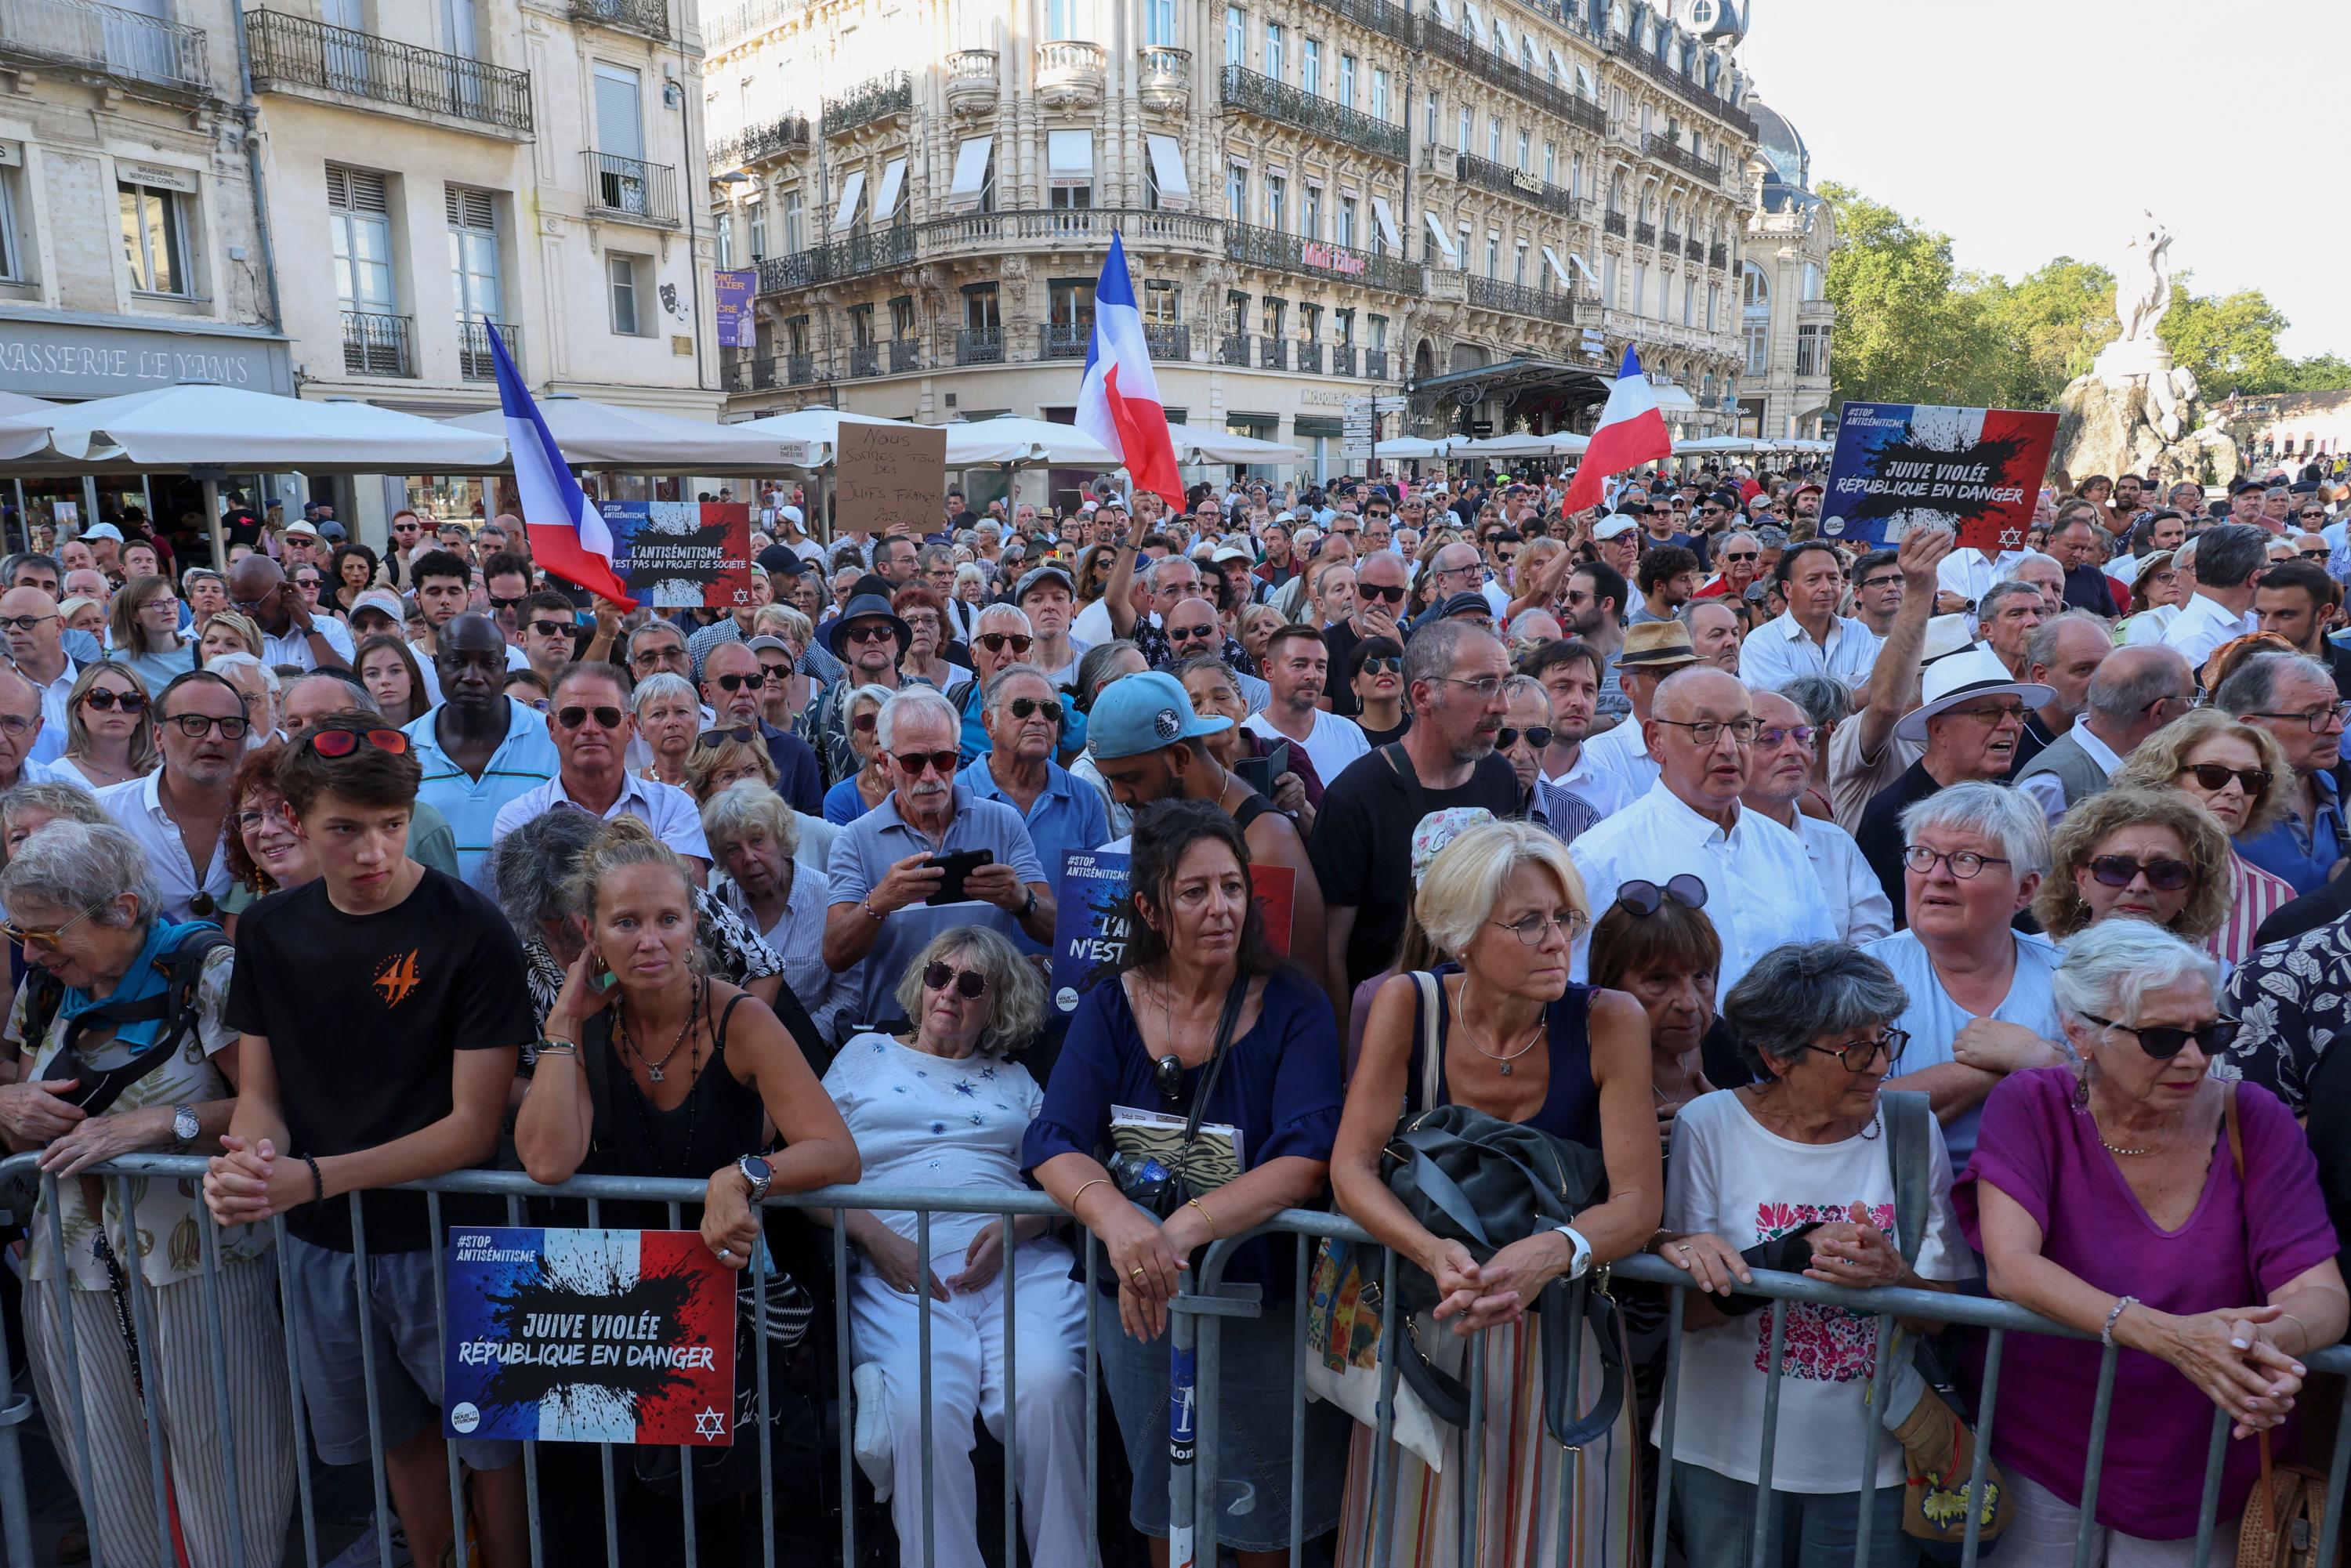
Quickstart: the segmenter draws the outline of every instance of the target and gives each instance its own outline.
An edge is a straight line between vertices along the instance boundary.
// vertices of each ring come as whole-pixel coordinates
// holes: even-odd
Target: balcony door
[[[323,0],[322,17],[327,26],[342,31],[329,37],[323,52],[328,86],[333,90],[371,97],[370,57],[363,42],[367,34],[364,0]]]
[[[592,193],[603,208],[640,215],[648,212],[648,193],[643,165],[644,149],[641,75],[636,69],[598,62],[593,67],[593,83],[600,188]]]
[[[484,107],[484,89],[479,66],[482,56],[479,41],[475,0],[440,0],[444,49],[465,63],[452,68],[451,90],[457,114],[478,117]]]
[[[448,186],[445,191],[449,248],[462,357],[466,379],[488,379],[495,366],[483,322],[487,320],[506,330],[495,199],[489,192]]]
[[[332,251],[340,306],[344,313],[345,371],[353,374],[405,375],[408,358],[404,323],[399,322],[387,179],[381,172],[329,166],[327,172]]]

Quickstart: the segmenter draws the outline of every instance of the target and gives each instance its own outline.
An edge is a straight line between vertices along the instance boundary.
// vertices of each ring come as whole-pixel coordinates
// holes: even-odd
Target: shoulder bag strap
[[[1898,1253],[1907,1266],[1914,1263],[1922,1244],[1931,1191],[1933,1146],[1928,1125],[1932,1113],[1928,1096],[1916,1092],[1885,1091],[1880,1097],[1886,1121],[1888,1156],[1895,1186]]]
[[[1387,743],[1378,750],[1405,785],[1408,804],[1407,836],[1426,814],[1426,792],[1414,766],[1401,741]]]
[[[1421,995],[1421,1058],[1419,1111],[1434,1109],[1442,1091],[1442,1009],[1447,1005],[1440,978],[1429,971],[1415,971],[1413,977]]]

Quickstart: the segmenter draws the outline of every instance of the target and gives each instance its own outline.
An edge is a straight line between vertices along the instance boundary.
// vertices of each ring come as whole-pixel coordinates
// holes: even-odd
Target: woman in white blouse
[[[1068,1252],[1040,1217],[1014,1219],[1016,1390],[1006,1386],[1003,1219],[983,1214],[932,1213],[928,1264],[918,1256],[913,1211],[810,1211],[843,1224],[863,1263],[851,1283],[852,1347],[862,1392],[878,1368],[892,1427],[892,1515],[906,1560],[918,1559],[926,1509],[932,1517],[936,1568],[980,1568],[977,1504],[971,1453],[975,1416],[1000,1438],[1009,1409],[1016,1426],[1017,1480],[1030,1562],[1041,1564],[1086,1561],[1084,1302]],[[1003,936],[981,927],[942,932],[911,964],[895,998],[914,1026],[906,1034],[860,1033],[846,1042],[823,1080],[862,1153],[863,1183],[886,1187],[1024,1190],[1019,1161],[1023,1136],[1043,1097],[1038,1082],[1008,1054],[1026,1045],[1045,1019],[1045,991],[1034,970]],[[919,1290],[930,1293],[931,1471],[924,1475]]]
[[[747,779],[716,793],[702,807],[702,827],[724,878],[712,894],[750,925],[783,959],[783,981],[808,1013],[821,1041],[832,1042],[841,1013],[861,994],[862,966],[836,973],[822,963],[821,945],[828,898],[826,883],[807,873],[796,859],[799,837],[799,821],[789,803],[769,785]]]

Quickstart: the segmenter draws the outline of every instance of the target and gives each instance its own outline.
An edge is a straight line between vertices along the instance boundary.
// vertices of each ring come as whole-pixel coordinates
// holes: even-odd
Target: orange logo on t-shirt
[[[377,971],[373,984],[385,998],[388,1009],[396,1008],[413,993],[420,983],[417,950],[413,951],[386,961]]]

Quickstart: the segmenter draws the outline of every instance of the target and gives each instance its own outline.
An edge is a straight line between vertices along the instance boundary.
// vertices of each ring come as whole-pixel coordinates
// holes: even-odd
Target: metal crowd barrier
[[[1217,1322],[1259,1312],[1257,1288],[1222,1282],[1235,1247],[1256,1235],[1298,1235],[1292,1307],[1297,1331],[1290,1453],[1292,1496],[1304,1489],[1308,1260],[1312,1239],[1370,1241],[1366,1232],[1335,1213],[1290,1209],[1257,1230],[1214,1243],[1170,1307],[1171,1346],[1197,1355],[1196,1460],[1171,1469],[1171,1521],[1192,1520],[1195,1563],[1217,1564]],[[2094,1340],[2005,1301],[1923,1291],[1846,1289],[1786,1274],[1758,1272],[1750,1294],[1843,1307],[1874,1315],[1880,1347],[1900,1316],[1987,1330],[1971,1488],[1980,1490],[1992,1443],[2004,1340],[2016,1332]],[[585,1176],[551,1188],[515,1173],[474,1171],[402,1186],[425,1193],[434,1235],[442,1235],[440,1196],[458,1193],[504,1197],[508,1225],[522,1225],[525,1198],[585,1199],[591,1228],[604,1201],[664,1202],[673,1229],[705,1191],[703,1182]],[[1062,1217],[1043,1193],[858,1186],[771,1197],[766,1207],[914,1210],[917,1249],[928,1285],[929,1230],[934,1213]],[[1657,1258],[1638,1256],[1616,1263],[1610,1274],[1671,1291],[1656,1500],[1647,1547],[1651,1568],[1667,1564],[1685,1274]],[[836,1224],[831,1239],[840,1429],[841,1563],[859,1563],[854,1466],[847,1234]],[[30,1505],[18,1429],[35,1409],[28,1393],[9,1388],[0,1407],[0,1541],[8,1568],[35,1568]],[[140,1355],[153,1506],[162,1539],[172,1536],[153,1354],[155,1314],[135,1228],[126,1270]],[[238,1540],[246,1533],[235,1463],[216,1227],[199,1223],[213,1392],[227,1448],[228,1511]],[[319,1568],[320,1548],[297,1341],[299,1310],[280,1270],[302,1563]],[[1085,1275],[1086,1480],[1089,1556],[1099,1568],[1098,1352],[1104,1322],[1094,1248],[1079,1246]],[[1373,1563],[1391,1557],[1398,1482],[1392,1420],[1397,1364],[1382,1354],[1380,1412],[1373,1460]],[[901,1542],[902,1561],[924,1568],[935,1556],[929,1354],[932,1298],[918,1290],[924,1520],[921,1543]],[[2088,1568],[2118,1352],[2102,1353],[2074,1564]],[[765,1291],[756,1291],[762,1563],[777,1563]],[[44,1285],[56,1302],[60,1345],[75,1396],[67,1425],[85,1477],[90,1476],[90,1436],[63,1268]],[[2334,1563],[2351,1454],[2351,1400],[2346,1400],[2335,1427],[2316,1563]],[[1756,1496],[1771,1495],[1787,1313],[1773,1314]],[[2204,1473],[2194,1563],[2210,1562],[2230,1419],[2216,1409]],[[1889,1357],[1880,1356],[1861,1424],[1857,1490],[1873,1491]],[[1483,1340],[1472,1343],[1463,1485],[1474,1498],[1483,1435]],[[206,1162],[194,1156],[126,1155],[96,1168],[118,1184],[136,1176],[200,1178]],[[1003,1562],[1011,1568],[1020,1556],[1015,1422],[1008,1417],[1003,1435]],[[1006,1412],[1016,1409],[1014,1227],[1002,1227]],[[373,1360],[365,1366],[374,1507],[380,1521],[392,1518]],[[544,1568],[537,1442],[522,1444],[531,1568]],[[611,1444],[601,1444],[602,1522],[610,1568],[622,1563]],[[692,1449],[681,1449],[682,1562],[697,1565]],[[448,1457],[456,1563],[468,1563],[464,1484],[453,1445]],[[365,1228],[357,1193],[351,1195],[360,1324],[369,1333]],[[1382,1275],[1383,1350],[1400,1343],[1393,1253]],[[109,1549],[86,1494],[79,1500],[96,1568],[127,1562]],[[2315,1372],[2351,1374],[2351,1343],[2321,1349],[2300,1358]],[[56,1259],[65,1255],[54,1177],[43,1176],[47,1241]],[[1479,1509],[1461,1510],[1460,1563],[1479,1563]],[[1874,1561],[1873,1510],[1860,1509],[1855,1568]],[[444,1364],[447,1328],[444,1250],[433,1253]],[[1750,1562],[1761,1564],[1772,1508],[1757,1507]],[[1304,1563],[1303,1518],[1291,1509],[1291,1568]],[[1960,1561],[1977,1563],[1979,1514],[1971,1509]],[[0,1179],[34,1172],[37,1155],[0,1161]],[[392,1534],[377,1530],[379,1563],[392,1568]],[[0,1367],[10,1364],[5,1321],[0,1319]],[[281,1254],[287,1236],[281,1217],[270,1222]],[[1573,1550],[1573,1532],[1562,1531],[1561,1565]],[[1571,1299],[1580,1315],[1589,1281]],[[1562,1510],[1570,1502],[1562,1465]]]

